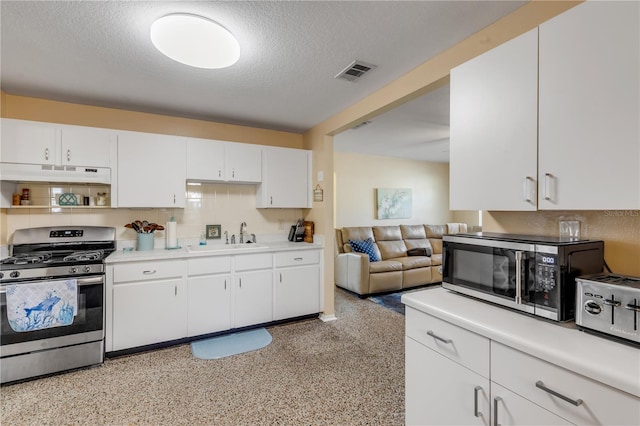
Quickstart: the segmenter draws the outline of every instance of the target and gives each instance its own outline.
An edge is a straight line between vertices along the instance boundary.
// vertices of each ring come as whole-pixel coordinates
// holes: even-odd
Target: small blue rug
[[[390,309],[403,315],[405,314],[405,305],[401,301],[401,297],[404,292],[396,292],[398,293],[393,293],[382,295],[369,297],[368,299],[386,308]]]
[[[197,341],[191,343],[191,351],[194,356],[201,359],[217,359],[246,352],[253,351],[265,347],[271,343],[272,337],[268,331],[264,328],[259,328],[210,338]]]

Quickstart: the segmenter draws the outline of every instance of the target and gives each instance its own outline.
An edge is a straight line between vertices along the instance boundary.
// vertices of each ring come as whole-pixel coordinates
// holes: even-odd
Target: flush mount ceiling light
[[[151,39],[155,47],[163,54],[176,61],[193,67],[211,69],[215,69],[229,67],[238,61],[240,54],[239,43],[229,31],[217,23],[204,17],[188,14],[172,14],[160,18],[152,24],[150,34]]]

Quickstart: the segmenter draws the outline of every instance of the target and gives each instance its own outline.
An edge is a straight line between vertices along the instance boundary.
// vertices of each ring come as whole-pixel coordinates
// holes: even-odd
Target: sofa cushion
[[[442,239],[432,238],[429,239],[429,240],[432,250],[432,254],[442,254]]]
[[[425,239],[427,238],[425,229],[423,225],[400,225],[401,232],[402,236],[402,239],[406,240],[411,239]]]
[[[367,238],[366,240],[349,240],[349,244],[350,244],[353,251],[356,252],[367,254],[369,257],[370,262],[377,262],[381,260],[377,250],[376,249],[375,244],[371,238]]]
[[[341,233],[341,238],[343,242],[343,250],[346,252],[351,252],[352,250],[348,240],[365,240],[368,238],[374,238],[373,232],[371,227],[343,227]]]
[[[437,266],[442,265],[442,254],[432,254],[431,258],[430,256],[432,266]]]
[[[412,256],[410,257],[405,257],[394,259],[393,260],[398,262],[402,264],[402,269],[405,270],[428,267],[432,265],[430,257],[422,256]]]
[[[382,261],[371,263],[369,269],[370,273],[380,273],[387,272],[402,271],[402,263],[396,260],[382,260]]]
[[[389,241],[378,241],[377,244],[380,251],[381,257],[384,260],[393,259],[406,256],[407,247],[402,239],[397,240]]]
[[[436,238],[441,239],[443,235],[447,233],[447,225],[424,225],[425,230],[428,238]]]
[[[400,226],[374,226],[373,231],[374,237],[376,242],[385,241],[389,241],[402,240],[402,236]]]

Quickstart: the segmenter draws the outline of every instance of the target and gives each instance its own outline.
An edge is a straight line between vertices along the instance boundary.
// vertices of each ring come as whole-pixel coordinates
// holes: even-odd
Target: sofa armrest
[[[361,295],[369,293],[369,256],[365,253],[351,253],[337,254],[334,267],[335,275],[334,273],[335,284],[341,287]]]

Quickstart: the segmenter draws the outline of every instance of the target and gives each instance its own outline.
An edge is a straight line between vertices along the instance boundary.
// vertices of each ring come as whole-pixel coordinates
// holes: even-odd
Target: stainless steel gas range
[[[594,274],[576,278],[576,325],[582,330],[596,333],[602,336],[623,342],[640,346],[640,278],[613,274]]]
[[[104,359],[105,277],[104,259],[115,250],[115,227],[87,227],[74,226],[70,227],[46,227],[15,230],[11,247],[11,256],[0,261],[0,368],[1,384],[102,363]]]

